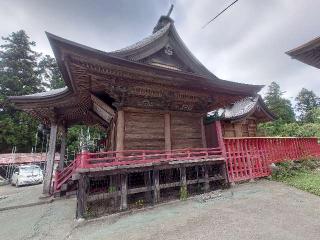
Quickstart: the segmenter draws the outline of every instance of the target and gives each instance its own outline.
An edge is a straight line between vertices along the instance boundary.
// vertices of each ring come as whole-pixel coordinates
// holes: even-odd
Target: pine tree
[[[6,100],[9,95],[24,95],[44,91],[44,87],[39,76],[40,72],[39,73],[38,61],[40,54],[31,49],[35,46],[35,42],[29,40],[28,35],[22,30],[11,34],[7,37],[3,38],[4,44],[0,46],[0,102],[1,106],[0,111],[0,152],[10,152],[13,146],[17,146],[17,150],[20,152],[30,152],[34,143],[37,124],[39,124],[34,119],[25,113],[15,110]]]
[[[295,120],[295,115],[290,100],[283,98],[283,93],[280,88],[280,87],[276,82],[272,82],[268,88],[267,95],[266,93],[265,100],[266,104],[271,111],[276,115],[281,122],[289,123],[290,122],[294,122]]]
[[[28,36],[23,30],[19,30],[21,31],[11,33],[8,37],[3,37],[4,44],[0,46],[1,49],[0,54],[0,94],[3,100],[4,96],[17,95],[22,95],[34,93],[39,92],[44,90],[43,86],[39,77],[38,60],[40,54],[30,49],[35,46],[35,42],[29,40]]]

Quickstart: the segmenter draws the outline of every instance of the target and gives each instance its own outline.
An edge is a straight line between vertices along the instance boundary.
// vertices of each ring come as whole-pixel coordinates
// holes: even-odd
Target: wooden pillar
[[[63,170],[64,166],[65,155],[66,145],[66,137],[67,131],[65,126],[62,126],[61,129],[61,141],[60,156],[58,168],[59,170]]]
[[[80,174],[78,183],[77,200],[77,207],[76,218],[84,218],[86,214],[87,206],[87,196],[88,192],[89,180],[88,176],[85,174]]]
[[[224,180],[224,184],[227,185],[229,181],[228,177],[227,170],[226,162],[225,162],[220,165],[221,173],[222,177],[223,175]]]
[[[180,184],[181,182],[180,191],[180,200],[186,200],[188,194],[187,191],[187,181],[186,172],[186,168],[187,167],[183,166],[181,167],[180,168]]]
[[[49,148],[47,157],[46,162],[46,168],[44,180],[43,185],[43,194],[45,195],[49,195],[50,193],[51,184],[53,171],[54,166],[55,152],[56,145],[57,129],[57,124],[54,122],[52,122],[51,125],[50,133]]]
[[[119,175],[117,174],[115,175],[110,175],[109,177],[110,181],[109,186],[109,192],[113,191],[117,193],[118,194],[115,194],[113,198],[114,204],[113,208],[114,207],[115,209],[118,205],[118,199],[119,183]]]
[[[127,196],[128,186],[127,188],[128,176],[126,172],[125,174],[121,174],[121,201],[120,210],[126,210],[128,208],[127,201]]]
[[[110,135],[111,133],[110,140],[110,149],[107,150],[114,151],[115,151],[115,125],[113,121],[112,122],[111,128]]]
[[[180,167],[180,175],[181,183],[181,187],[185,187],[187,186],[186,171],[186,167]]]
[[[116,151],[123,151],[124,149],[124,123],[125,125],[124,118],[124,112],[123,110],[119,110],[117,115],[116,132]]]
[[[210,189],[209,179],[208,166],[205,165],[204,168],[204,177],[205,181],[204,184],[204,188],[205,192],[208,192]]]
[[[159,202],[160,198],[160,192],[159,175],[159,171],[158,169],[154,169],[153,172],[154,189],[153,194],[154,192],[153,196],[153,200],[155,204],[156,203]]]
[[[204,121],[204,117],[201,117],[200,122],[201,126],[201,130],[202,146],[203,148],[207,148],[206,138],[205,131]]]
[[[145,173],[144,171],[144,183],[147,188],[147,191],[145,193],[145,197],[147,201],[148,202],[150,203],[152,199],[152,194],[151,189],[152,191],[151,180],[151,173],[150,171],[146,171]]]
[[[165,113],[164,118],[164,123],[165,127],[164,131],[165,137],[165,150],[170,151],[171,149],[171,124],[170,113]]]

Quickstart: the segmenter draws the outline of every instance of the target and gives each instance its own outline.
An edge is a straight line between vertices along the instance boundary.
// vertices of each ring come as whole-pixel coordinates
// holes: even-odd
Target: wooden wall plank
[[[200,123],[201,116],[187,116],[172,114],[171,117],[171,139],[172,149],[189,148],[202,148],[202,144],[201,121]]]
[[[125,149],[128,150],[139,149],[156,150],[165,149],[164,123],[164,114],[160,113],[131,112],[126,112],[125,125]]]

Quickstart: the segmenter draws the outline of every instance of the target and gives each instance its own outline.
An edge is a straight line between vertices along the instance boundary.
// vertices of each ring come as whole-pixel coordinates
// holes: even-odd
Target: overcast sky
[[[314,90],[320,96],[319,84],[320,70],[291,59],[285,52],[320,35],[320,20],[319,15],[320,1],[308,0],[239,0],[235,5],[204,29],[202,25],[234,0],[150,0],[52,0],[2,0],[0,4],[0,36],[5,36],[14,31],[24,29],[33,41],[37,43],[36,50],[48,54],[52,54],[51,49],[45,35],[44,31],[48,31],[59,36],[105,51],[109,51],[121,48],[140,40],[150,34],[160,15],[166,14],[171,3],[175,5],[172,15],[178,32],[186,44],[196,57],[210,70],[220,78],[238,82],[267,85],[273,81],[278,82],[288,98],[293,99],[302,87]]]

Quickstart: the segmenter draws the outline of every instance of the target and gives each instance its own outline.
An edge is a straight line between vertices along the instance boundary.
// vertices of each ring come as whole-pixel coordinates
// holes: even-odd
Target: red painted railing
[[[76,169],[119,166],[124,165],[162,163],[170,161],[188,161],[200,159],[205,159],[211,157],[225,157],[230,182],[234,182],[256,178],[270,175],[270,171],[269,164],[289,160],[293,160],[302,159],[308,157],[320,157],[320,147],[317,138],[275,138],[265,137],[263,138],[255,137],[253,138],[224,138],[221,148],[205,148],[181,149],[169,151],[161,150],[138,150],[116,151],[89,153],[88,152],[80,154],[71,164],[62,171],[56,171],[54,188],[57,192],[61,187],[72,175]]]
[[[79,166],[81,162],[81,159],[82,155],[80,154],[81,155],[77,155],[76,159],[73,161],[66,167],[61,171],[60,170],[56,170],[54,182],[54,191],[57,192],[66,181],[71,178],[71,177],[74,172]]]
[[[172,161],[184,161],[200,159],[204,159],[210,157],[217,157],[222,155],[220,148],[195,148],[191,149],[181,149],[169,151],[161,150],[139,150],[117,151],[101,152],[91,153],[87,153],[87,157],[83,159],[79,168],[86,168],[107,167],[137,164],[156,163]]]
[[[162,150],[135,150],[117,151],[99,152],[93,153],[85,152],[77,156],[76,160],[74,161],[67,167],[62,171],[57,171],[55,177],[54,191],[59,191],[61,187],[72,175],[76,169],[84,169],[102,167],[109,167],[126,165],[143,164],[162,163],[176,161],[189,161],[202,159],[215,158],[222,158],[222,150],[219,148],[192,148],[188,149],[180,149],[168,151]]]
[[[296,160],[308,157],[320,157],[320,146],[317,138],[288,138],[254,137],[252,138],[225,138],[224,143],[226,151],[226,160],[228,171],[230,181],[234,182],[244,180],[256,178],[270,175],[270,171],[269,164],[289,160]]]

